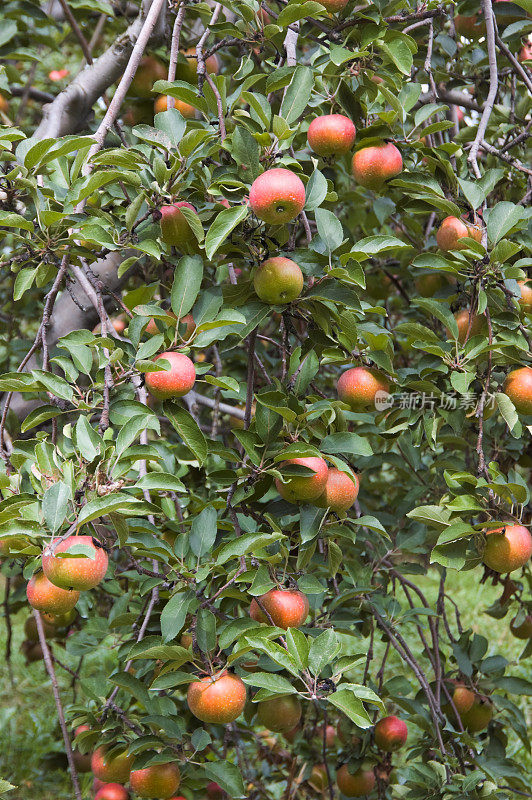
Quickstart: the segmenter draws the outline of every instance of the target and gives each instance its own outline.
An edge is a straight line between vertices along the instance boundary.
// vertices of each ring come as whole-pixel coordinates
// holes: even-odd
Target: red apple
[[[316,499],[322,494],[325,489],[327,480],[328,470],[327,464],[324,459],[317,457],[300,457],[286,460],[281,466],[298,465],[312,469],[315,474],[307,476],[287,476],[284,482],[277,478],[275,481],[276,488],[283,498],[293,503],[301,501],[311,501]]]
[[[299,177],[288,169],[280,168],[273,168],[262,173],[252,184],[249,195],[249,202],[252,210],[258,218],[272,225],[284,224],[292,220],[302,211],[305,201],[305,186]]]
[[[64,589],[89,590],[98,585],[104,579],[108,565],[108,557],[105,550],[98,541],[89,536],[71,536],[63,540],[55,539],[50,546],[46,547],[42,556],[42,564],[45,575],[53,584]],[[79,554],[74,557],[61,557],[61,554],[67,554],[79,545],[90,549],[91,555],[83,555]]]
[[[356,128],[352,121],[346,116],[339,114],[330,114],[317,117],[310,123],[307,136],[308,143],[311,149],[320,156],[343,155],[351,149],[355,141],[356,135]]]
[[[163,371],[146,373],[145,384],[151,395],[157,399],[179,398],[187,394],[194,386],[196,374],[193,362],[185,354],[174,352],[165,352],[153,358],[154,362],[162,358],[170,363],[170,369]]]
[[[302,592],[295,590],[273,589],[258,598],[261,604],[269,615],[274,625],[281,628],[300,627],[305,621],[309,612],[309,603],[307,598]],[[269,619],[260,606],[256,599],[252,599],[249,611],[251,618],[262,623],[271,624]]]
[[[402,154],[392,142],[360,148],[353,156],[352,165],[353,174],[358,183],[366,188],[379,189],[385,181],[398,175],[403,170]]]

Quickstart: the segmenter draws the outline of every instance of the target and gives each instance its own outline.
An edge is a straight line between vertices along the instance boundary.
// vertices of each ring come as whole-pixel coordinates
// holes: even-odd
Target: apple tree
[[[480,1],[226,0],[217,3],[180,0],[8,0],[0,9],[0,233],[1,291],[0,548],[7,663],[12,664],[12,628],[25,618],[22,650],[27,663],[43,661],[58,715],[57,736],[67,760],[54,798],[92,798],[93,777],[98,800],[215,797],[283,800],[357,797],[446,800],[531,797],[527,659],[532,653],[530,438],[532,419],[531,284],[531,0]],[[475,609],[478,625],[468,625],[452,588],[484,585],[496,590],[496,600]],[[497,651],[495,628],[509,628],[515,641],[513,664]],[[4,789],[15,798],[13,765],[0,761]]]

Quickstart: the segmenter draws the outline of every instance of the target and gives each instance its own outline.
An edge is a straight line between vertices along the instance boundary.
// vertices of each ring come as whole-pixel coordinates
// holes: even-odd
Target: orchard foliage
[[[532,29],[530,0],[408,3],[226,0],[220,3],[10,0],[0,10],[0,206],[2,365],[0,549],[6,586],[5,619],[27,607],[26,584],[40,568],[65,591],[82,588],[75,612],[36,615],[24,649],[29,661],[43,655],[51,681],[74,658],[75,700],[69,690],[56,696],[76,798],[88,797],[91,778],[77,775],[81,755],[93,753],[93,769],[111,782],[127,783],[141,796],[200,798],[214,781],[232,798],[338,798],[371,792],[371,797],[446,800],[529,795],[529,740],[524,702],[532,687],[491,645],[492,618],[519,634],[520,660],[532,656],[529,546],[532,388],[527,370],[504,383],[509,372],[531,365],[531,148],[532,78],[524,42]],[[488,581],[500,587],[500,601],[478,610],[481,634],[465,628],[446,579],[458,570],[465,585]],[[321,121],[306,138],[313,119],[343,114],[335,149]],[[268,170],[289,170],[290,198],[276,196]],[[504,526],[520,527],[517,549],[507,557]],[[174,363],[187,365],[175,392],[168,388]],[[277,589],[288,590],[297,609],[275,605]],[[45,611],[48,586],[40,576],[38,607]],[[427,574],[440,584],[436,597],[427,595]],[[325,491],[324,459],[336,482]],[[491,536],[489,567],[482,561]]]

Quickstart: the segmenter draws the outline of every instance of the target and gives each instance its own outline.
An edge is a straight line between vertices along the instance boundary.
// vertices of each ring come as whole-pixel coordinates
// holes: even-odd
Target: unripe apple
[[[474,314],[470,320],[470,309],[466,308],[461,310],[454,314],[458,329],[458,341],[462,344],[466,343],[466,339],[472,338],[473,336],[485,334],[487,331],[487,324],[486,317],[482,315]]]
[[[389,382],[382,373],[375,369],[366,367],[355,367],[343,372],[338,381],[337,388],[339,399],[349,405],[352,410],[375,409],[377,393],[382,392],[388,393],[390,388]]]
[[[326,768],[324,764],[313,765],[308,781],[311,787],[319,793],[323,793],[328,784]]]
[[[305,621],[309,612],[309,604],[308,599],[302,592],[295,590],[272,589],[258,598],[261,604],[269,615],[273,624],[286,630],[290,627],[299,628]],[[253,599],[250,605],[249,613],[251,618],[261,623],[272,624],[260,606],[257,600]]]
[[[198,246],[197,240],[184,215],[180,210],[183,206],[195,212],[194,206],[189,203],[183,201],[169,205],[165,205],[160,208],[161,218],[160,222],[161,232],[161,238],[166,244],[174,246],[184,251],[188,252],[197,250]]]
[[[53,614],[62,614],[67,612],[75,606],[79,598],[79,591],[66,590],[55,585],[41,572],[36,574],[30,579],[26,590],[28,602],[35,609]]]
[[[130,775],[130,785],[137,796],[144,798],[156,798],[162,800],[168,800],[175,792],[179,787],[181,778],[178,766],[174,763],[166,763],[162,764],[155,764],[142,769],[132,771]]]
[[[521,295],[518,300],[518,302],[522,309],[527,313],[532,312],[532,281],[528,279],[522,281],[518,281],[518,285],[520,289]]]
[[[294,503],[301,501],[312,501],[318,498],[323,492],[326,486],[328,471],[327,463],[321,457],[300,457],[286,460],[281,466],[298,465],[305,467],[314,471],[314,474],[309,476],[298,476],[286,477],[283,481],[277,478],[275,484],[278,491],[285,500]]]
[[[374,737],[376,745],[382,750],[389,752],[394,752],[400,749],[407,742],[408,730],[406,723],[401,719],[393,715],[380,719],[375,726],[374,731]]]
[[[238,718],[244,709],[247,697],[245,685],[241,679],[232,673],[224,672],[195,681],[188,686],[187,700],[191,713],[204,722],[220,724],[226,724]]]
[[[482,242],[482,230],[477,226],[472,225],[457,217],[453,216],[448,216],[442,222],[439,227],[436,235],[436,239],[439,247],[446,252],[461,249],[468,244],[461,239],[470,238],[480,243]]]
[[[47,578],[56,585],[64,589],[89,590],[98,585],[104,579],[108,565],[108,557],[104,548],[90,536],[71,536],[63,540],[55,539],[44,551],[42,557],[43,570]],[[79,544],[90,549],[91,556],[83,555],[67,558],[60,555],[68,553]]]
[[[512,371],[507,376],[504,384],[503,391],[512,401],[518,413],[527,415],[532,414],[532,367],[523,367]]]
[[[256,178],[250,189],[249,198],[249,203],[252,210],[258,218],[272,225],[278,225],[288,223],[302,211],[305,203],[305,186],[299,177],[288,169],[280,168],[274,168],[264,172]]]
[[[301,702],[298,696],[294,695],[286,695],[281,697],[269,699],[259,703],[257,714],[260,724],[272,731],[281,733],[292,730],[299,723],[302,713]]]
[[[186,355],[172,351],[160,354],[152,360],[156,361],[162,358],[170,363],[170,370],[147,373],[145,380],[146,386],[151,395],[157,399],[179,398],[185,395],[193,388],[196,376],[194,364]]]
[[[417,277],[415,284],[417,291],[421,297],[433,297],[438,292],[451,285],[452,280],[449,276],[443,273],[428,273]]]
[[[362,148],[353,155],[352,168],[355,179],[363,187],[375,190],[380,189],[385,181],[398,175],[403,168],[401,153],[393,143],[389,142]]]
[[[521,525],[508,524],[494,530],[488,531],[483,556],[483,561],[486,566],[498,573],[509,573],[524,566],[529,560],[532,554],[532,536],[527,528]]]
[[[174,98],[174,108],[186,119],[194,119],[196,115],[196,108],[193,106],[181,100]],[[167,96],[161,95],[156,100],[154,104],[154,113],[160,113],[166,111],[168,107],[168,100]]]
[[[267,303],[278,305],[290,303],[300,295],[304,284],[303,274],[298,264],[290,259],[280,256],[270,258],[260,264],[255,272],[253,280],[255,291],[260,299]]]
[[[312,503],[319,508],[328,508],[337,513],[344,512],[348,510],[354,503],[359,493],[360,483],[358,476],[354,473],[348,474],[338,469],[330,467],[328,470],[327,479],[324,492]]]
[[[511,621],[510,626],[510,630],[513,636],[521,640],[532,639],[532,615],[528,614],[523,621],[519,625],[515,625],[516,617]]]
[[[460,715],[465,728],[471,733],[477,733],[487,728],[493,716],[493,706],[487,701],[480,698],[476,698],[474,703],[470,710]]]
[[[77,773],[86,773],[91,772],[91,754],[84,754],[73,748],[72,754]]]
[[[178,63],[176,71],[176,78],[187,81],[193,83],[197,83],[197,65],[196,48],[192,47],[185,50],[186,64]],[[205,64],[207,73],[212,74],[218,73],[219,69],[219,60],[216,54],[213,54],[206,59]]]
[[[133,757],[124,752],[114,756],[108,756],[109,747],[98,747],[92,755],[91,762],[92,771],[95,777],[105,782],[111,782],[124,783],[128,781],[133,762]]]
[[[320,156],[343,155],[352,148],[356,137],[356,128],[352,121],[346,116],[339,114],[330,114],[317,117],[310,123],[307,136],[308,143],[311,149]],[[342,7],[346,4],[341,1]]]
[[[156,57],[149,55],[145,55],[142,59],[129,88],[130,94],[147,99],[151,97],[152,88],[154,83],[159,80],[165,80],[167,77],[167,70],[163,64]]]
[[[93,800],[128,800],[129,794],[125,787],[117,783],[108,783],[98,789],[98,790]]]
[[[371,793],[375,786],[376,780],[373,769],[366,767],[362,767],[352,774],[349,772],[347,764],[343,764],[337,772],[336,778],[339,789],[346,797],[360,797]]]

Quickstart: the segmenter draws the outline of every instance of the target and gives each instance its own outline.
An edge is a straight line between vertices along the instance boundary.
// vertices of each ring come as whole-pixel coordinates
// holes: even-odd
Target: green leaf
[[[211,259],[225,240],[229,237],[229,235],[237,226],[241,222],[248,216],[248,208],[245,204],[224,210],[217,215],[214,221],[211,225],[205,239],[205,250],[207,258]]]
[[[169,402],[165,402],[163,408],[166,415],[174,428],[185,444],[194,454],[202,465],[207,457],[208,447],[206,439],[194,418],[184,409],[175,403]]]
[[[519,422],[519,418],[514,405],[510,398],[504,393],[497,392],[495,395],[497,405],[509,429],[512,431]]]
[[[70,489],[63,481],[58,481],[48,488],[43,496],[42,507],[44,519],[47,526],[54,533],[60,528],[66,516],[71,495]]]
[[[332,212],[326,209],[318,208],[315,212],[315,217],[319,236],[325,245],[330,254],[342,243],[344,237],[342,225],[337,216]]]
[[[368,457],[373,455],[373,451],[368,440],[363,438],[358,434],[346,432],[337,432],[329,435],[323,439],[320,447],[321,453],[332,454],[348,454],[359,455]]]
[[[283,99],[280,110],[280,115],[289,125],[297,120],[306,108],[311,94],[314,80],[312,71],[309,67],[303,66],[298,66],[295,71],[290,82]]]
[[[209,111],[207,103],[205,99],[199,95],[197,87],[193,87],[190,83],[183,81],[167,82],[169,81],[161,80],[155,83],[152,88],[152,92],[164,95],[168,95],[181,100],[193,106],[208,116]]]
[[[171,307],[177,318],[180,319],[190,311],[196,301],[201,285],[203,278],[204,265],[202,259],[197,255],[193,256],[185,256],[180,259],[175,270],[173,283],[171,293]]]
[[[216,646],[216,617],[209,609],[200,607],[196,617],[196,624],[195,628],[197,645],[202,652],[210,652],[214,650]]]
[[[139,500],[124,492],[119,492],[89,501],[81,510],[77,521],[78,527],[99,517],[104,516],[112,512],[119,512],[126,513],[132,516],[158,512],[157,507],[145,502]]]
[[[274,694],[283,695],[297,693],[296,690],[288,680],[282,676],[270,673],[258,672],[248,676],[241,678],[248,685],[265,689]]]
[[[238,164],[246,166],[249,170],[251,180],[254,180],[261,173],[261,167],[259,161],[259,156],[260,152],[258,143],[254,136],[244,126],[238,126],[233,133],[232,142],[232,154]]]
[[[234,800],[239,800],[247,797],[240,771],[235,765],[228,761],[219,760],[214,762],[205,762],[203,768],[207,777],[214,781]]]
[[[322,172],[316,168],[311,175],[306,187],[306,194],[305,211],[313,211],[318,208],[325,199],[328,190],[327,181]]]
[[[404,75],[410,75],[413,64],[413,56],[410,49],[402,38],[397,37],[388,41],[378,43],[380,48]]]
[[[157,129],[163,131],[168,137],[176,149],[181,140],[186,129],[186,121],[176,107],[156,114],[154,118],[154,124]]]
[[[298,628],[288,628],[286,635],[286,640],[288,651],[297,666],[300,670],[307,669],[309,662],[309,644],[304,634]]]
[[[328,629],[314,639],[313,639],[309,650],[308,659],[309,667],[313,674],[318,676],[325,667],[333,663],[341,648],[337,639],[337,635],[333,629]]]
[[[315,15],[321,11],[322,7],[320,3],[313,0],[307,0],[301,3],[294,2],[283,8],[274,24],[284,27],[287,27],[295,21]]]
[[[193,519],[189,537],[189,542],[193,553],[199,558],[212,550],[217,534],[217,513],[213,506],[207,506]]]
[[[526,213],[523,207],[507,201],[502,201],[496,204],[494,208],[490,209],[487,224],[488,237],[491,243],[495,244],[526,218]]]
[[[362,702],[354,696],[353,692],[347,689],[340,688],[332,694],[328,695],[327,700],[329,703],[339,709],[360,728],[365,729],[371,727],[372,722]]]
[[[285,538],[284,534],[277,532],[272,533],[250,533],[239,537],[233,541],[223,545],[215,562],[220,565],[233,558],[242,556],[250,552],[258,553],[257,551],[275,542]]]
[[[16,301],[22,297],[26,291],[30,289],[37,274],[37,270],[33,267],[28,267],[20,270],[17,275],[15,281],[13,293],[13,299]]]
[[[178,592],[171,597],[162,610],[160,618],[161,632],[165,643],[177,637],[184,627],[186,617],[190,604],[195,598],[195,593],[191,590],[187,590],[183,592]]]
[[[424,310],[429,317],[434,316],[442,322],[451,333],[451,334],[456,340],[458,337],[458,328],[456,320],[454,316],[449,309],[446,303],[437,301],[429,298],[422,298],[416,297],[415,303]]]

